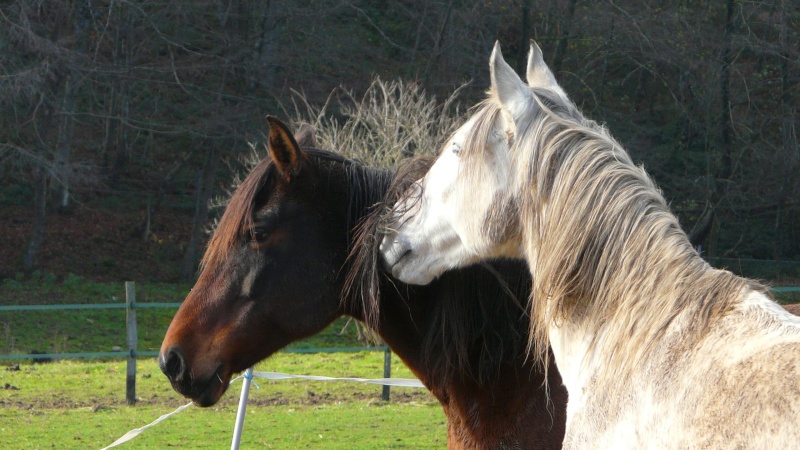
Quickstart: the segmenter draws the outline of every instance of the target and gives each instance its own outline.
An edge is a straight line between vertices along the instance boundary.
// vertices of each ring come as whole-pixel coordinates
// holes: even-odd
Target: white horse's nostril
[[[410,241],[402,236],[396,236],[392,238],[384,238],[379,245],[379,249],[383,259],[384,265],[387,269],[391,269],[393,267],[402,259],[411,252],[412,248]]]
[[[396,264],[406,256],[411,253],[412,249],[411,243],[408,239],[402,238],[398,236],[394,241],[392,251],[394,258],[394,265]]]
[[[409,247],[405,249],[405,250],[397,259],[397,261],[401,260],[412,252],[412,249]]]

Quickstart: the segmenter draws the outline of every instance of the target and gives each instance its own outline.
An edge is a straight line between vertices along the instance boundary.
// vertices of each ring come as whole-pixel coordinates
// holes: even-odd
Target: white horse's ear
[[[492,91],[497,95],[501,105],[512,117],[515,120],[525,116],[533,100],[529,87],[525,84],[511,67],[504,61],[500,47],[499,42],[496,42],[490,60],[490,70]]]
[[[528,57],[526,77],[529,86],[536,88],[546,88],[557,92],[566,99],[566,94],[557,83],[554,75],[544,61],[542,52],[539,46],[531,39]]]

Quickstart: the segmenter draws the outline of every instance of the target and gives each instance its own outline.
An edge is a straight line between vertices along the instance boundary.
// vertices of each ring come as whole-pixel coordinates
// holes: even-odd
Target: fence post
[[[244,423],[250,387],[252,381],[253,367],[250,367],[244,372],[243,381],[237,413],[233,437],[232,436],[231,450],[239,450],[241,438]]]
[[[136,355],[138,336],[136,314],[136,306],[135,283],[131,281],[125,282],[126,300],[126,341],[128,350],[126,380],[126,401],[127,405],[135,405],[136,399]]]
[[[391,378],[391,350],[387,347],[384,353],[384,378]],[[382,390],[382,400],[386,401],[390,401],[390,386],[386,385],[383,385]]]

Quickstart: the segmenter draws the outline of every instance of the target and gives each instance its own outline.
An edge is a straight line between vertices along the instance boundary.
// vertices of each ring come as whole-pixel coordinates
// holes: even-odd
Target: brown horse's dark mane
[[[380,309],[380,287],[382,280],[387,279],[387,275],[381,266],[380,254],[378,250],[378,237],[381,227],[395,200],[405,193],[412,183],[423,176],[432,163],[432,159],[425,157],[418,157],[408,160],[402,164],[395,173],[381,201],[373,206],[369,214],[363,217],[355,230],[348,260],[349,266],[342,295],[342,301],[346,306],[355,301],[360,302],[360,309],[363,313],[365,323],[372,329],[377,329]]]
[[[378,248],[378,236],[392,205],[413,183],[424,175],[432,163],[431,158],[417,158],[408,161],[397,171],[381,203],[374,206],[355,231],[342,301],[346,304],[358,301],[368,327],[378,329],[380,316],[380,300],[382,295],[424,295],[425,291],[436,303],[423,339],[423,362],[436,376],[445,379],[470,377],[481,385],[492,381],[504,364],[519,365],[526,357],[527,333],[528,329],[527,298],[519,298],[530,292],[530,275],[525,265],[499,261],[494,263],[506,274],[501,276],[495,266],[487,264],[446,273],[431,285],[422,287],[408,286],[393,278],[383,269]],[[394,289],[394,293],[382,293],[382,289]],[[517,285],[508,285],[506,280],[516,280]]]

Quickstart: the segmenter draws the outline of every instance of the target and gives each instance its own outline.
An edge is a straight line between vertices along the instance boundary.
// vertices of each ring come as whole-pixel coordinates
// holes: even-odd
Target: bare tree
[[[439,143],[416,134],[417,126],[392,116],[382,124],[354,114],[356,107],[375,101],[394,115],[394,108],[427,108],[426,100],[445,99],[456,89],[467,106],[480,100],[488,83],[487,59],[494,40],[500,40],[511,63],[523,71],[528,38],[536,39],[566,90],[588,115],[606,123],[656,178],[694,240],[707,255],[800,258],[800,220],[797,92],[800,87],[800,3],[784,0],[730,0],[711,2],[532,0],[499,0],[494,2],[341,0],[305,2],[200,0],[195,2],[52,0],[10,0],[0,6],[0,160],[3,182],[23,186],[37,227],[19,251],[34,265],[36,249],[46,245],[47,214],[62,208],[81,214],[81,208],[107,195],[119,196],[139,217],[130,231],[140,237],[156,229],[173,202],[191,204],[194,187],[204,196],[217,188],[213,181],[229,168],[209,169],[206,152],[235,156],[262,132],[264,114],[301,110],[324,112],[316,122],[318,128],[360,117],[348,131],[373,152],[358,155],[386,166],[408,154],[435,151]],[[414,88],[426,95],[401,102],[397,92]],[[194,247],[201,247],[204,235],[192,232]],[[195,229],[206,214],[196,209]],[[375,76],[395,82],[373,85]],[[340,142],[321,133],[331,147]],[[204,180],[194,181],[199,170]]]

